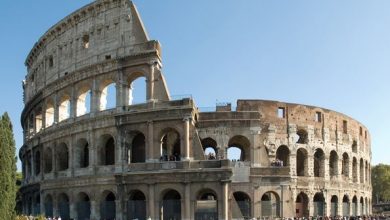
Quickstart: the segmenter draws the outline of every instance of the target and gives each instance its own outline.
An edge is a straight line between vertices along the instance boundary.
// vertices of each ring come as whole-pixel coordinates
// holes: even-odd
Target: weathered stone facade
[[[98,0],[73,13],[48,30],[34,46],[26,60],[28,71],[24,85],[24,109],[20,120],[24,129],[24,143],[19,153],[23,166],[24,181],[21,190],[23,194],[23,213],[31,214],[61,215],[63,219],[155,219],[225,219],[268,216],[281,217],[324,215],[357,215],[371,213],[371,194],[370,171],[371,152],[370,136],[365,126],[345,115],[323,108],[274,101],[254,100],[237,100],[237,110],[232,110],[230,105],[217,106],[214,112],[200,111],[191,98],[171,99],[161,68],[161,51],[159,42],[149,40],[135,6],[129,0]],[[146,98],[144,103],[132,104],[132,83],[139,78],[145,79]],[[115,106],[107,107],[110,85],[114,88]],[[239,160],[229,160],[229,151],[232,147],[240,150]],[[215,159],[205,154],[207,148],[215,153]]]

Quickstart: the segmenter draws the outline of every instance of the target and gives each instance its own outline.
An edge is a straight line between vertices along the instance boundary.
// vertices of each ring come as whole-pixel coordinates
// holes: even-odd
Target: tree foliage
[[[16,170],[15,143],[14,139],[12,126],[11,121],[7,113],[4,113],[1,118],[0,125],[0,193],[1,197],[0,208],[0,219],[15,219],[15,214],[14,207],[15,209],[16,183]]]
[[[371,179],[372,177],[373,196],[373,200],[375,203],[378,202],[383,202],[390,201],[390,165],[383,164],[379,164],[373,167],[372,168],[372,174]]]

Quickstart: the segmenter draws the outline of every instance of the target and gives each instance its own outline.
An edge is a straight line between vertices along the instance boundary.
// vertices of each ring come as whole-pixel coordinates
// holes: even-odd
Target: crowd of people
[[[180,155],[176,153],[172,155],[164,155],[160,157],[160,161],[180,161]]]
[[[269,220],[273,219],[288,220],[390,220],[390,214],[389,216],[381,215],[365,215],[361,216],[319,216],[303,217],[285,218],[287,217],[281,218],[272,218],[268,217],[258,218],[253,218],[250,220]]]
[[[271,166],[276,167],[283,167],[283,161],[278,159],[276,159],[271,162]]]

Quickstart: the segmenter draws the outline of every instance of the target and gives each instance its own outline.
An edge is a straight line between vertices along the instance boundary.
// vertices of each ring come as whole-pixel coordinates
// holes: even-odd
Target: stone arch
[[[323,216],[325,212],[324,208],[325,200],[324,196],[322,192],[318,192],[314,195],[313,200],[313,215],[316,216]]]
[[[114,165],[115,163],[115,140],[112,135],[108,134],[103,134],[99,139],[99,145],[100,163],[98,164],[103,165]]]
[[[338,156],[336,151],[332,150],[330,153],[329,162],[329,173],[331,177],[332,177],[338,176]]]
[[[103,79],[100,83],[99,90],[100,94],[99,101],[99,110],[102,111],[113,108],[115,108],[117,100],[116,99],[116,82],[112,79],[108,77],[108,78]]]
[[[70,201],[68,195],[64,193],[62,193],[58,195],[58,212],[62,219],[67,220],[71,219],[70,218]]]
[[[77,92],[76,111],[76,116],[78,117],[86,114],[90,112],[91,108],[91,93],[92,95],[91,86],[89,85],[83,85],[81,86],[80,86]]]
[[[128,219],[135,219],[146,220],[147,216],[146,215],[146,210],[147,206],[146,203],[146,199],[145,195],[142,191],[138,190],[134,190],[130,192],[127,204]]]
[[[358,201],[356,196],[354,196],[352,200],[352,214],[353,216],[357,216],[358,214]]]
[[[70,95],[66,94],[63,94],[59,100],[58,113],[58,121],[60,122],[70,118],[71,106],[71,99]]]
[[[349,216],[350,214],[350,203],[348,195],[344,195],[343,198],[342,202],[343,202],[342,207],[343,211],[342,209],[342,215],[345,216]]]
[[[237,204],[233,204],[231,209],[236,211],[232,211],[233,216],[233,219],[240,219],[242,218],[247,219],[251,218],[252,214],[251,200],[250,196],[246,193],[241,191],[238,191],[233,193],[234,202]]]
[[[63,171],[68,169],[69,167],[69,151],[68,146],[64,143],[62,143],[58,145],[57,150],[57,156],[56,160],[57,162],[56,166],[58,171]]]
[[[309,215],[308,205],[309,201],[307,194],[303,193],[305,192],[301,192],[297,195],[295,203],[296,205],[296,216],[300,218],[303,217],[308,217]]]
[[[251,146],[250,142],[248,138],[242,135],[236,135],[229,139],[228,146],[227,153],[228,151],[228,157],[226,158],[230,159],[229,156],[229,149],[234,147],[239,149],[241,151],[240,153],[239,160],[242,161],[249,161],[250,159],[250,146]]]
[[[343,156],[342,163],[342,175],[346,177],[349,177],[349,155],[345,152],[344,154],[343,152],[342,158]]]
[[[88,219],[90,219],[91,211],[91,203],[90,198],[87,193],[83,192],[79,192],[77,196],[76,208],[77,210],[77,219],[83,220]]]
[[[88,141],[84,138],[82,138],[78,140],[76,144],[75,155],[75,167],[78,168],[85,168],[89,166],[89,145]]]
[[[357,183],[358,181],[357,171],[358,169],[357,161],[356,157],[353,157],[352,170],[352,172],[353,182]]]
[[[315,151],[313,161],[314,173],[314,177],[324,177],[325,175],[325,155],[322,149],[318,148]]]
[[[308,142],[308,132],[304,129],[300,129],[297,131],[298,139],[296,143],[303,144],[307,144]]]
[[[47,147],[44,151],[43,157],[44,163],[43,162],[44,168],[44,173],[48,173],[52,172],[53,168],[53,153],[51,148],[49,147]]]
[[[147,99],[147,79],[145,74],[141,72],[132,72],[127,78],[127,82],[129,90],[128,91],[128,105],[131,105],[139,103],[145,103]]]
[[[161,144],[160,148],[161,160],[164,161],[178,161],[180,160],[181,150],[181,138],[180,134],[176,129],[172,128],[164,128],[160,133],[160,138]]]
[[[51,195],[49,194],[47,194],[44,199],[44,207],[45,215],[48,217],[53,217],[53,199]]]
[[[280,146],[279,146],[276,152],[276,159],[277,159],[283,162],[283,166],[289,166],[290,164],[289,157],[290,159],[290,151],[286,145],[282,145]]]
[[[296,162],[296,168],[297,176],[308,176],[308,154],[307,150],[303,148],[299,148],[297,151]]]
[[[195,219],[218,219],[218,198],[216,192],[211,189],[208,188],[200,190],[196,195],[195,214]]]
[[[271,191],[264,193],[261,198],[261,216],[264,217],[274,218],[275,217],[279,217],[281,216],[280,205],[280,199],[279,195],[275,192]]]
[[[369,179],[368,176],[369,178],[368,172],[369,174],[368,163],[369,162],[365,161],[365,182],[368,182],[369,180]]]
[[[42,128],[43,130],[43,110],[41,106],[38,107],[37,106],[34,112],[34,114],[35,132],[37,133],[41,131]]]
[[[205,156],[206,159],[217,159],[218,157],[218,153],[217,142],[213,139],[209,137],[202,139],[201,141]]]
[[[39,150],[35,152],[34,157],[35,174],[35,175],[39,175],[41,172],[41,154]]]
[[[362,215],[366,214],[365,211],[364,200],[362,196],[360,199],[360,215]]]
[[[49,127],[53,125],[54,123],[54,119],[55,109],[54,102],[50,99],[46,101],[45,118],[45,127]]]
[[[41,198],[39,193],[38,192],[35,196],[34,200],[33,213],[36,215],[40,213],[41,213]]]
[[[166,191],[165,189],[161,195],[162,199],[162,206],[161,208],[162,212],[160,218],[161,219],[181,219],[181,198],[182,198],[179,192],[175,190],[171,189],[167,189]]]
[[[335,195],[334,194],[331,198],[331,207],[330,212],[331,216],[337,216],[338,210],[338,197]]]
[[[102,199],[100,205],[100,214],[102,219],[110,220],[114,220],[116,217],[116,197],[114,193],[111,191],[107,190],[102,193]]]
[[[146,160],[145,138],[144,134],[140,132],[138,132],[134,137],[132,140],[130,155],[130,162],[133,163],[144,163]]]

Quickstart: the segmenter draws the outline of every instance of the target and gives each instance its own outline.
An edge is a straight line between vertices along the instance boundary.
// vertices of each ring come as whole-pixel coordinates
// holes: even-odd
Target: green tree
[[[371,168],[373,169],[372,170],[371,175],[372,180],[373,194],[373,200],[375,203],[378,202],[383,202],[390,201],[390,165],[383,164],[379,164]]]
[[[15,219],[15,209],[14,211],[16,200],[15,202],[16,192],[16,170],[15,143],[13,134],[13,130],[11,121],[7,113],[4,113],[1,118],[0,125],[0,193],[1,197],[0,208],[0,219]]]

